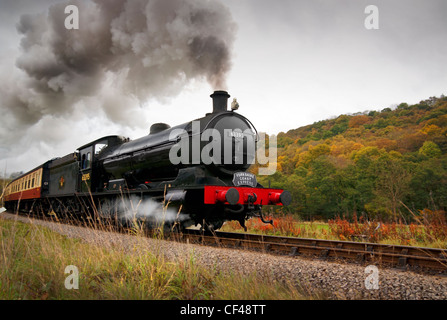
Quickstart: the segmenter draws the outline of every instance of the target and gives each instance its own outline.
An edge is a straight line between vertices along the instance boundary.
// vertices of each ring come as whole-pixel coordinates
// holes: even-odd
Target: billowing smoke
[[[226,89],[226,76],[231,66],[231,54],[236,27],[229,10],[217,1],[189,0],[77,0],[53,5],[45,12],[31,15],[23,14],[16,28],[21,35],[21,54],[16,60],[16,67],[22,71],[13,77],[3,74],[0,89],[0,109],[2,113],[4,126],[1,133],[7,139],[13,139],[11,128],[25,130],[51,117],[69,119],[77,109],[84,108],[87,117],[98,115],[106,116],[111,122],[126,126],[139,125],[138,112],[131,114],[152,99],[160,100],[178,95],[185,86],[192,81],[207,81],[213,89]],[[79,29],[69,30],[64,26],[68,14],[63,11],[70,4],[79,8]]]

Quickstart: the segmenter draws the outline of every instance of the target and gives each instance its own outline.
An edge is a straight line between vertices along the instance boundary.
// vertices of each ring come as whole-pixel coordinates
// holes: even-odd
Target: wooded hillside
[[[439,98],[433,97],[414,105],[402,103],[395,108],[386,108],[381,111],[368,111],[352,115],[342,115],[336,118],[317,122],[313,124],[283,133],[277,135],[278,153],[277,172],[271,176],[257,176],[261,184],[268,185],[269,179],[272,187],[280,187],[292,191],[294,201],[289,210],[306,218],[331,218],[335,216],[353,217],[353,215],[384,219],[411,219],[415,213],[440,211],[447,208],[447,97],[442,96]]]

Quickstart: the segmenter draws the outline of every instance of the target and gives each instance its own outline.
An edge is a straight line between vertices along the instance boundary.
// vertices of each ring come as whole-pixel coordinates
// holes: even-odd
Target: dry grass
[[[300,288],[297,283],[284,284],[257,276],[255,272],[246,278],[238,274],[224,273],[206,269],[195,262],[192,255],[185,259],[168,260],[158,252],[147,252],[147,250],[134,250],[130,253],[118,248],[110,248],[89,244],[77,239],[68,238],[41,226],[15,221],[0,219],[0,299],[113,299],[250,299],[254,300],[265,299],[308,299],[313,297]],[[66,278],[71,274],[65,274],[65,267],[75,265],[79,271],[79,289],[66,289],[65,284]]]

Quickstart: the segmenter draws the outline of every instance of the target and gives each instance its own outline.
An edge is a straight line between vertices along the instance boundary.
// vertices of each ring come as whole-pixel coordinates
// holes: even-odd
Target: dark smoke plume
[[[8,119],[25,127],[35,124],[47,116],[55,117],[69,115],[79,103],[95,106],[111,120],[126,125],[129,117],[124,115],[130,103],[141,104],[153,98],[160,99],[177,95],[189,81],[206,79],[214,89],[226,89],[225,77],[231,66],[231,51],[236,27],[228,9],[216,1],[192,0],[101,0],[83,1],[79,0],[51,5],[47,12],[35,15],[22,15],[16,29],[23,35],[21,42],[22,55],[16,60],[16,66],[23,72],[0,89],[0,104]],[[64,11],[67,4],[75,4],[79,9],[80,25],[78,30],[67,30],[64,25],[67,15]]]

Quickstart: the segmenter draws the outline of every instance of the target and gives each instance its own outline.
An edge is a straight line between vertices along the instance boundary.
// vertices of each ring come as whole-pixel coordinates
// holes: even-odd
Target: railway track
[[[447,274],[447,250],[441,249],[370,243],[299,238],[223,232],[218,232],[205,234],[199,230],[186,230],[186,232],[179,234],[171,234],[168,236],[179,241],[212,245],[253,250],[260,250],[270,253],[274,253],[292,256],[304,256],[315,257],[325,259],[340,259],[362,263],[370,263],[404,269],[419,269],[425,271],[432,271]]]
[[[419,270],[425,272],[435,272],[447,275],[447,250],[443,249],[381,244],[360,242],[329,240],[274,236],[242,233],[221,232],[217,231],[212,233],[191,229],[187,229],[182,232],[169,232],[164,234],[164,239],[177,241],[248,250],[256,250],[274,254],[341,260],[360,263],[367,263],[398,268]],[[93,220],[79,221],[69,220],[69,224],[87,227],[95,227]],[[108,224],[108,230],[129,233],[129,229],[115,228]],[[68,223],[63,219],[48,219],[52,222],[59,223]],[[43,218],[35,216],[28,216],[37,219]]]

